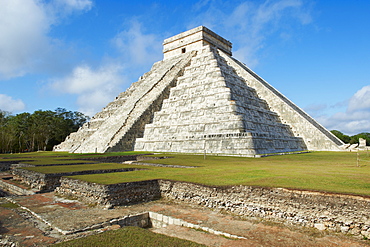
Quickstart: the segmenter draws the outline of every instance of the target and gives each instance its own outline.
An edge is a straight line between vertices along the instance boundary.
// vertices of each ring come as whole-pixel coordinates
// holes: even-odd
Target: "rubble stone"
[[[181,203],[204,206],[212,209],[221,210],[246,218],[257,217],[289,225],[298,225],[306,227],[313,227],[318,229],[366,236],[370,231],[369,219],[370,205],[370,199],[365,197],[304,191],[300,191],[277,188],[267,188],[247,186],[211,187],[192,183],[163,180],[155,180],[109,185],[102,185],[80,181],[69,178],[62,178],[61,186],[56,191],[61,194],[73,196],[89,203],[97,202],[98,204],[115,206],[126,205],[163,198]],[[167,224],[183,224],[175,219],[169,219],[159,214],[154,213],[151,217]]]

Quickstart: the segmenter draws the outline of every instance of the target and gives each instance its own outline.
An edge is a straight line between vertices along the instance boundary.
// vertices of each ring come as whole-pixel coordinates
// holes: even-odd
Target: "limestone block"
[[[326,230],[326,226],[324,224],[320,223],[316,223],[315,225],[314,223],[314,227],[319,230],[321,231]]]
[[[181,226],[181,220],[176,218],[174,220],[174,225]]]

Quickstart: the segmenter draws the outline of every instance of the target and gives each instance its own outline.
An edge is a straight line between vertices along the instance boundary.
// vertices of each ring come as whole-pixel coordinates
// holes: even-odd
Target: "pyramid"
[[[232,57],[231,43],[205,27],[201,26],[164,40],[164,59],[154,64],[149,72],[143,75],[124,92],[117,97],[76,132],[67,137],[65,141],[55,147],[54,151],[66,151],[76,153],[98,153],[134,150],[139,151],[173,152],[188,153],[207,153],[231,155],[252,156],[263,154],[291,152],[309,150],[325,150],[336,151],[341,150],[342,142],[302,110],[241,62]]]

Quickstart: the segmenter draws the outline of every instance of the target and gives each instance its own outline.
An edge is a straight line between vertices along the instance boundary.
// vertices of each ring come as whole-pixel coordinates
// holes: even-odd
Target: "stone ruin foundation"
[[[268,188],[249,186],[208,186],[186,182],[166,180],[162,179],[103,185],[74,179],[73,175],[93,173],[118,172],[114,170],[88,171],[73,174],[43,174],[19,168],[12,168],[12,175],[32,187],[32,190],[21,190],[16,186],[11,187],[4,181],[0,181],[0,187],[16,195],[27,195],[44,191],[54,191],[58,194],[70,198],[74,198],[89,204],[108,209],[117,206],[138,204],[163,198],[176,203],[200,206],[233,214],[246,219],[253,217],[265,220],[282,223],[286,225],[294,225],[338,232],[369,238],[370,234],[370,197],[347,195],[277,188]],[[175,224],[173,220],[167,222],[162,215],[151,215],[149,211],[149,216],[145,214],[134,218],[126,218],[121,222],[124,226],[127,220],[140,223],[143,219],[150,220],[156,224]],[[121,172],[130,171],[130,169],[118,171]],[[197,229],[195,225],[188,227]]]
[[[280,188],[267,188],[247,186],[235,186],[213,187],[185,182],[162,180],[155,180],[107,185],[101,185],[68,178],[62,178],[60,187],[56,189],[58,193],[69,196],[73,196],[88,203],[97,203],[108,208],[116,206],[141,203],[162,198],[179,203],[186,203],[192,205],[198,205],[217,210],[223,210],[243,218],[256,217],[289,225],[295,225],[352,234],[357,236],[370,237],[370,198],[363,197],[315,192],[292,190]]]

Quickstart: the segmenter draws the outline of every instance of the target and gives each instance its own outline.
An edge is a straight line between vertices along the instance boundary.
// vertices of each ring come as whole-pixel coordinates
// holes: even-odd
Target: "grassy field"
[[[123,164],[113,163],[98,163],[94,164],[87,164],[69,165],[47,166],[25,167],[22,169],[30,170],[46,174],[55,173],[75,172],[80,171],[101,170],[119,169],[128,168],[132,168],[132,166]],[[143,169],[143,167],[140,168]]]
[[[93,164],[58,166],[27,168],[46,173],[83,170],[100,169],[127,168],[126,167],[146,169],[146,170],[118,173],[82,175],[72,177],[94,183],[109,184],[156,179],[166,179],[198,183],[213,186],[240,185],[246,185],[270,187],[279,187],[353,194],[370,196],[370,156],[365,152],[360,152],[360,167],[357,166],[357,152],[313,152],[301,154],[272,156],[261,158],[251,158],[216,156],[207,156],[205,160],[203,155],[160,154],[174,158],[146,161],[148,162],[172,165],[197,166],[197,168],[172,168],[119,164]],[[20,154],[13,154],[12,158],[17,159],[22,158],[36,160],[31,163],[39,164],[44,163],[71,163],[71,158],[79,159],[93,156],[97,154],[88,155],[45,152],[40,153]],[[110,153],[109,155],[124,155],[127,153]],[[0,162],[4,156],[0,154]]]
[[[101,154],[89,153],[91,154],[78,154],[62,152],[36,152],[7,154],[0,154],[0,164],[1,160],[8,161],[13,161],[11,160],[20,161],[25,160],[27,164],[31,164],[36,166],[39,165],[57,164],[76,163],[92,163],[92,160],[81,160],[84,159],[104,157],[124,155],[129,155],[148,154],[148,152],[139,152],[133,151],[131,152],[121,152]]]
[[[69,241],[54,245],[52,246],[65,247],[84,247],[88,246],[111,247],[141,247],[145,246],[168,247],[176,247],[180,246],[187,247],[200,247],[205,245],[199,244],[185,240],[154,233],[142,228],[134,227],[125,227],[115,231],[108,231],[103,233]]]

